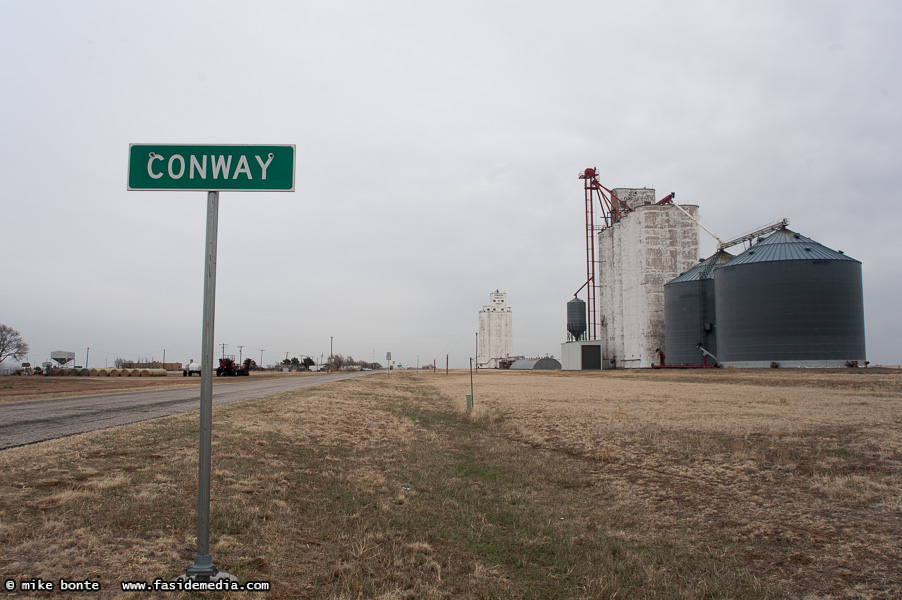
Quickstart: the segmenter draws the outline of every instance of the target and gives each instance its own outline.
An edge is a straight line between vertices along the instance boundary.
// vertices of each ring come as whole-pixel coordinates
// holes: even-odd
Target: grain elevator
[[[586,351],[582,346],[593,345],[597,348],[589,351],[601,355],[601,368],[636,368],[653,366],[657,350],[665,346],[664,305],[664,284],[695,265],[699,255],[698,207],[694,205],[677,206],[673,202],[673,193],[658,201],[652,188],[606,188],[598,182],[594,169],[586,169],[579,177],[584,180],[586,208],[586,282],[576,293],[586,290],[587,331],[583,339],[572,339],[562,345],[563,369],[581,371]],[[596,224],[595,205],[600,205],[601,219]],[[568,330],[570,321],[568,307]]]
[[[501,360],[511,357],[513,353],[512,318],[512,310],[506,303],[506,293],[497,289],[490,294],[490,303],[481,309],[478,316],[478,355],[476,361],[478,368],[499,368]]]

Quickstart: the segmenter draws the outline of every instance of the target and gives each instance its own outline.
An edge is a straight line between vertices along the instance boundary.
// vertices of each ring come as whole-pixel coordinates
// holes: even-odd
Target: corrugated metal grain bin
[[[764,367],[776,364],[783,367],[822,367],[843,366],[853,361],[863,365],[866,357],[861,262],[787,229],[782,229],[765,238],[714,271],[718,360],[725,366]]]
[[[696,347],[700,343],[709,352],[717,356],[715,289],[713,274],[715,268],[732,260],[732,255],[724,251],[720,251],[664,285],[665,315],[665,353],[668,365],[704,365],[701,351]],[[711,364],[711,359],[707,359],[707,364]]]

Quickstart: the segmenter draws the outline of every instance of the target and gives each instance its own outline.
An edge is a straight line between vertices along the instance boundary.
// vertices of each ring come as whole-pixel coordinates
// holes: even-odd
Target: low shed
[[[539,359],[521,359],[517,360],[511,364],[510,369],[515,370],[558,370],[562,369],[561,363],[557,360],[553,358],[541,358]]]

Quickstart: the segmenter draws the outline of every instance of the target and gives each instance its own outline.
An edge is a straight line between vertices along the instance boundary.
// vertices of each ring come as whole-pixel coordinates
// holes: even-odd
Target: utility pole
[[[225,343],[221,344],[222,348],[222,358],[225,358],[225,354],[224,353],[227,346],[227,344],[223,344]]]
[[[239,365],[242,364],[242,351],[244,346],[240,345],[238,346],[239,350]]]
[[[263,354],[265,350],[264,349],[260,349],[261,356],[260,363],[260,368],[263,368]]]
[[[331,373],[332,369],[332,365],[334,361],[334,353],[333,346],[334,336],[330,336],[330,353],[329,370]]]
[[[476,332],[476,352],[475,357],[476,355],[475,362],[475,369],[478,374],[478,358],[479,354],[478,341],[478,332]]]
[[[87,347],[86,359],[85,364],[85,368],[89,368],[89,355],[90,349],[91,348]]]

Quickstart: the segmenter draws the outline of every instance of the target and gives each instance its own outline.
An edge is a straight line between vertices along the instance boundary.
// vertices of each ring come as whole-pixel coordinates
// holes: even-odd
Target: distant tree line
[[[345,357],[340,354],[335,354],[328,357],[327,362],[320,367],[323,369],[330,369],[334,371],[354,369],[382,369],[381,363],[356,360],[352,356]],[[289,359],[284,359],[280,364],[284,366],[293,366],[307,370],[316,365],[315,361],[308,356],[300,360],[296,357]]]
[[[372,369],[374,370],[383,368],[379,362],[371,362],[360,360],[355,360],[352,356],[345,357],[339,354],[329,356],[329,364],[331,365],[333,370],[352,369]]]
[[[285,359],[279,364],[286,366],[294,366],[308,370],[313,366],[315,366],[315,361],[308,356],[298,360],[297,356],[290,359]]]

